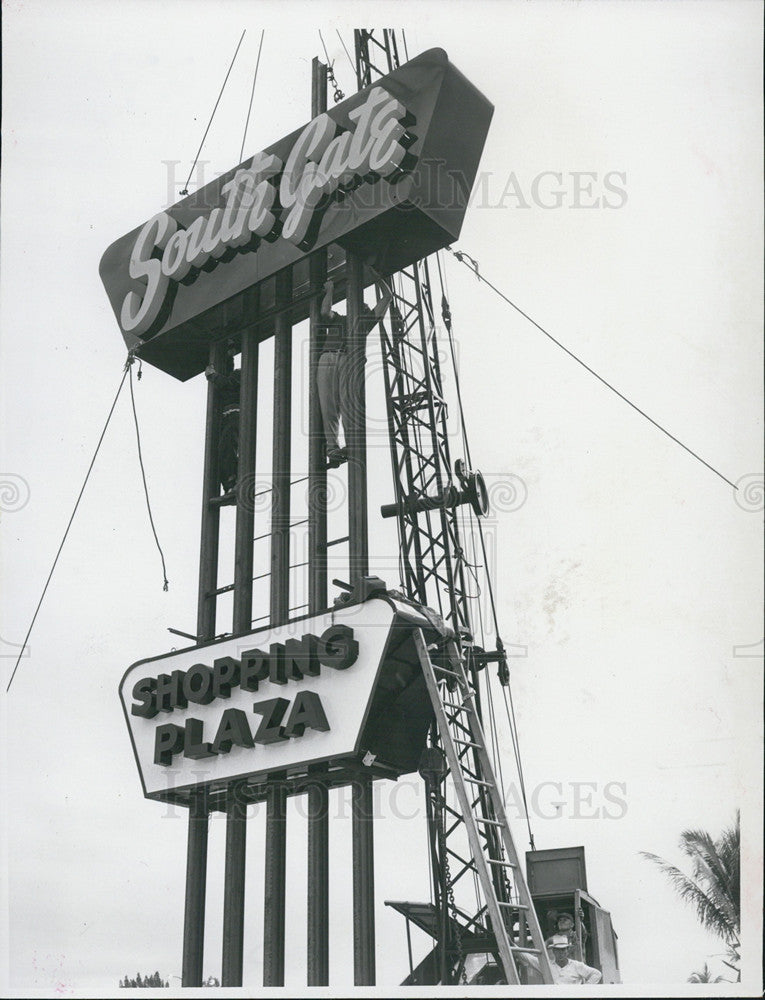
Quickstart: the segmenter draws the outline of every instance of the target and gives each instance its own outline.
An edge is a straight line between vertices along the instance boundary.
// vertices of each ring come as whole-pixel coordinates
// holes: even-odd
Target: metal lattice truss
[[[444,396],[436,328],[426,259],[397,274],[391,311],[391,330],[382,324],[382,351],[394,485],[398,508],[398,524],[404,589],[411,598],[438,611],[460,637],[471,631],[465,566],[455,508],[442,503],[446,491],[453,488],[447,421],[447,404]]]
[[[461,541],[455,505],[443,503],[453,486],[447,416],[428,263],[424,258],[391,278],[390,324],[380,323],[383,367],[401,560],[402,585],[408,597],[439,612],[457,637],[450,645],[450,667],[431,665],[426,649],[420,653],[436,719],[431,742],[446,752],[449,770],[433,805],[443,816],[433,863],[436,900],[450,913],[448,940],[438,942],[451,956],[449,977],[456,979],[464,969],[464,956],[471,951],[494,952],[503,967],[509,984],[520,981],[514,954],[533,951],[543,967],[543,978],[549,983],[546,953],[482,733],[477,663],[472,658],[473,633],[466,577],[468,569]],[[368,28],[354,32],[359,89],[399,66],[394,33],[386,28],[380,42]],[[388,69],[381,69],[372,61],[371,52]]]
[[[399,63],[397,45],[393,29],[382,29],[382,41],[377,38],[373,30],[361,28],[354,31],[357,82],[359,91],[372,83],[373,78],[383,76],[398,67]]]

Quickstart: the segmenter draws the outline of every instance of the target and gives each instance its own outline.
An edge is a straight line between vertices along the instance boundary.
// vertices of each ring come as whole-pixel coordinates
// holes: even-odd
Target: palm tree
[[[716,840],[705,830],[686,830],[682,832],[679,843],[680,849],[690,859],[691,873],[687,874],[658,856],[647,852],[640,852],[643,856],[657,865],[667,876],[681,898],[694,906],[700,923],[726,943],[730,962],[725,963],[737,972],[740,981],[739,961],[740,905],[740,814],[737,810],[734,824],[723,831]]]
[[[690,983],[718,983],[727,981],[723,977],[719,976],[713,977],[712,972],[709,968],[707,963],[705,962],[702,970],[700,971],[693,972],[687,981]]]

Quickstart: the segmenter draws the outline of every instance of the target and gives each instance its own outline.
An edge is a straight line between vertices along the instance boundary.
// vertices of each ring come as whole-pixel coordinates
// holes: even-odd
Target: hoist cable
[[[534,850],[534,839],[527,804],[522,758],[511,690],[508,697],[503,694],[513,750],[516,763],[530,843]],[[472,468],[459,376],[454,347],[451,315],[449,311],[446,325],[458,403],[458,408],[466,459],[469,467]],[[497,639],[497,649],[500,650],[501,640],[493,583],[489,569],[486,545],[481,518],[477,517],[482,556],[494,628]],[[450,309],[446,294],[445,269],[442,271],[440,260],[437,254],[437,262],[443,302]],[[506,687],[510,688],[509,679]]]
[[[333,89],[333,96],[335,104],[343,100],[345,96],[338,84],[334,72],[334,61],[330,61],[326,45],[320,29],[318,31],[327,62],[327,78]]]
[[[264,35],[264,29],[262,29],[252,86],[250,100],[245,125],[241,147],[239,161],[241,163],[243,159],[243,155],[254,96]]]
[[[324,52],[327,63],[328,68],[332,68],[333,64],[329,57],[327,48],[325,43],[320,29],[318,31]]]
[[[130,395],[135,428],[139,462],[149,519],[155,542],[161,558],[163,577],[163,591],[167,592],[169,588],[167,577],[164,553],[160,544],[155,526],[150,503],[147,483],[142,454],[141,440],[136,407],[133,387],[132,366],[133,357],[129,355],[128,362]]]
[[[472,463],[463,406],[460,381],[454,345],[451,317],[449,312],[449,320],[446,324],[451,361],[454,374],[460,423],[466,460],[469,468],[472,469]],[[487,587],[489,595],[495,632],[498,638],[500,633],[492,582],[488,569],[488,563],[483,530],[480,518],[478,518],[478,523],[484,566],[486,570]],[[446,292],[444,275],[438,255],[436,256],[443,303],[449,308]]]
[[[520,740],[518,734],[511,686],[507,683],[508,693],[505,692],[505,685],[502,685],[504,703],[513,752],[518,772],[520,789],[529,836],[529,840],[532,850],[534,850],[534,839],[529,817],[525,781],[520,750]],[[490,722],[495,726],[495,720],[491,692],[491,685],[487,682],[487,689],[489,693],[490,707]],[[499,758],[499,775],[504,797],[505,797],[505,787],[501,764],[501,758]],[[471,537],[474,546],[474,534],[472,526],[474,519],[473,512],[468,508],[471,525]],[[490,587],[491,581],[488,565],[485,561],[484,569]],[[483,617],[479,607],[481,635],[483,641]],[[493,620],[496,632],[497,624],[496,613]],[[480,518],[475,517],[479,526],[481,530]],[[484,550],[484,560],[486,560],[485,549]]]
[[[339,30],[335,29],[351,66],[352,72],[355,77],[356,69],[352,59],[351,59],[350,55]]]
[[[244,29],[238,43],[222,85],[220,91],[198,150],[184,188],[180,193],[184,195],[188,194],[188,185],[202,150],[205,141],[222,96],[224,90],[246,31],[246,29]]]
[[[663,433],[734,489],[738,490],[737,486],[710,464],[676,437],[623,394],[533,319],[494,285],[479,273],[476,262],[462,251],[456,251],[446,248],[482,282],[490,288],[522,316],[526,319],[543,334],[609,389]],[[469,258],[473,263],[469,263],[465,258]]]
[[[39,612],[76,514],[102,443],[129,371],[130,366],[128,361],[125,366],[118,388],[110,408],[79,493],[43,589],[6,689],[8,693],[24,653]]]
[[[532,851],[536,849],[530,821],[524,776],[522,768],[520,765],[520,747],[514,705],[512,695],[512,689],[508,683],[507,688],[502,684],[503,698],[505,702],[506,711],[514,743],[517,748],[516,753],[518,762],[520,788],[529,837],[530,846]]]

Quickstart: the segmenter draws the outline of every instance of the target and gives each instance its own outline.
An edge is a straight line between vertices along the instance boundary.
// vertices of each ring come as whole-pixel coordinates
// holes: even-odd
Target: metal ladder
[[[553,980],[541,930],[507,820],[501,793],[495,778],[475,703],[475,692],[469,682],[460,656],[454,643],[448,644],[449,667],[433,664],[421,630],[414,632],[414,641],[435,715],[439,733],[470,846],[471,858],[452,883],[467,870],[473,870],[479,879],[485,905],[478,915],[487,914],[496,942],[496,953],[502,965],[508,984],[520,984],[516,955],[523,953],[535,956],[543,982],[550,984]],[[511,940],[512,925],[517,918],[519,927],[519,942]],[[525,941],[525,928],[530,936],[530,943]]]

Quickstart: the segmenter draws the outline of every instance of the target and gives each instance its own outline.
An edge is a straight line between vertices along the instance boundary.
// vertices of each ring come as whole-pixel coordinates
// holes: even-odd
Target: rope
[[[135,427],[139,462],[147,506],[148,515],[155,542],[160,555],[164,580],[163,585],[163,591],[168,592],[169,584],[167,578],[164,554],[158,538],[151,509],[147,484],[142,455],[141,440],[133,387],[132,368],[133,356],[129,355],[126,364],[130,375],[129,384],[132,409]]]
[[[8,693],[25,650],[52,577],[83,495],[92,470],[124,384],[129,368],[129,361],[125,366],[119,385],[97,444],[78,496],[73,509],[47,579],[37,605],[6,690]]]
[[[242,33],[227,72],[204,134],[185,185],[179,194],[184,195],[188,195],[188,185],[202,150],[205,141],[222,96],[225,86],[227,82],[246,31],[246,28]]]
[[[489,287],[522,316],[603,384],[672,440],[735,490],[739,490],[737,486],[651,417],[546,330],[506,296],[495,286],[479,273],[477,262],[463,251],[456,251],[447,248],[456,258],[475,274],[477,278]]]
[[[243,154],[253,101],[257,77],[261,53],[264,36],[264,29],[262,29],[257,58],[248,110],[246,120],[241,147],[239,161],[241,163],[243,159]]]

